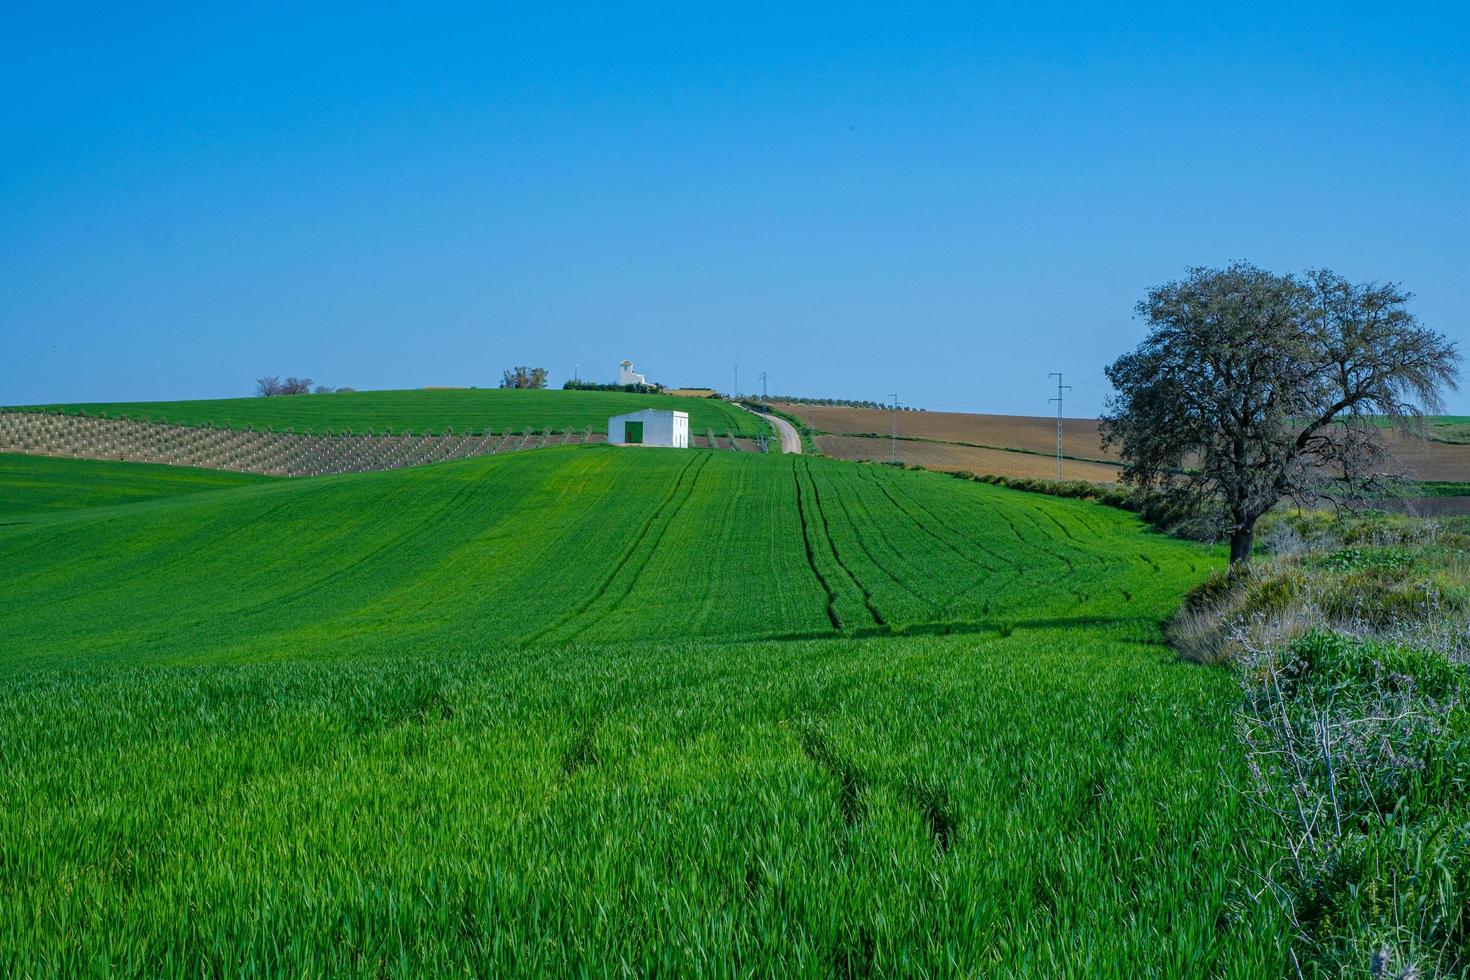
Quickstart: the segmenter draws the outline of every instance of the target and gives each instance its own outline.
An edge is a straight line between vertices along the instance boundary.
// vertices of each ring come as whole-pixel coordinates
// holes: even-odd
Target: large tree
[[[1454,343],[1420,323],[1406,307],[1410,296],[1394,284],[1353,284],[1328,271],[1316,270],[1301,276],[1273,274],[1244,262],[1222,269],[1194,268],[1182,279],[1153,289],[1136,308],[1149,330],[1142,344],[1106,368],[1116,392],[1103,419],[1105,444],[1120,444],[1127,480],[1142,487],[1179,493],[1199,512],[1214,515],[1229,538],[1232,563],[1248,561],[1258,519],[1285,497],[1304,502],[1361,490],[1398,473],[1381,436],[1386,425],[1404,427],[1442,409],[1441,391],[1457,386],[1459,358]]]

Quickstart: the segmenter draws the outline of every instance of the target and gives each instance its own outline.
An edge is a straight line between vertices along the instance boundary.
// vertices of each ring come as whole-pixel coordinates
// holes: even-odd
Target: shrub
[[[1321,975],[1361,974],[1365,966],[1393,964],[1399,976],[1416,975],[1417,963],[1454,976],[1470,965],[1470,937],[1461,920],[1470,895],[1470,817],[1465,804],[1470,788],[1470,716],[1465,700],[1470,672],[1437,653],[1348,638],[1319,629],[1274,652],[1265,650],[1244,676],[1247,698],[1240,731],[1251,758],[1256,797],[1279,824],[1282,857],[1275,869],[1272,892],[1289,907],[1302,952]]]
[[[598,383],[580,380],[568,380],[563,385],[563,390],[602,391],[624,392],[642,394],[657,394],[664,390],[664,386],[659,384],[632,384]]]

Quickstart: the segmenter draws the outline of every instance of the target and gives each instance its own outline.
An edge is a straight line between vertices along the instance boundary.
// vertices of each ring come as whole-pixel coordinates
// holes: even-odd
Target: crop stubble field
[[[715,972],[796,975],[993,972],[1041,975],[1281,974],[1280,923],[1241,886],[1259,860],[1257,817],[1226,784],[1241,767],[1230,733],[1231,678],[1177,663],[1160,643],[1159,621],[1218,559],[1206,550],[1151,534],[1122,512],[922,473],[804,458],[579,447],[373,474],[278,481],[48,515],[41,490],[28,513],[0,533],[0,972],[51,975],[111,969],[123,973]]]

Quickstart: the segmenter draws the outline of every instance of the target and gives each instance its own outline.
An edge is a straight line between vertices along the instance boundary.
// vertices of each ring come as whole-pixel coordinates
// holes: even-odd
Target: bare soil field
[[[969,444],[965,446],[936,446],[924,451],[928,458],[945,461],[935,469],[975,469],[975,464],[958,461],[986,459],[1000,466],[996,457],[961,453],[964,449],[977,446],[1024,450],[1049,456],[1055,451],[1055,418],[932,412],[903,412],[898,415],[899,436]],[[1389,446],[1416,479],[1427,481],[1470,481],[1470,445],[1391,434],[1387,436]],[[889,434],[893,415],[878,409],[779,404],[777,408],[801,419],[816,430],[841,435],[861,433]],[[1117,460],[1116,450],[1102,450],[1097,419],[1064,419],[1065,453],[1086,459]],[[849,446],[850,439],[839,443],[841,450],[825,448],[824,436],[818,438],[817,445],[830,455],[852,459],[888,459],[887,441],[870,440],[872,447]],[[1009,468],[982,470],[1007,475],[1047,475],[1055,472],[1050,460],[1042,461],[1042,472],[1032,473],[1033,462],[1022,459],[1012,461]],[[1116,479],[1116,468],[1102,467],[1107,482]],[[1093,479],[1082,470],[1069,467],[1077,478]]]
[[[961,471],[1021,478],[1051,479],[1056,476],[1055,458],[1032,453],[982,448],[951,443],[917,441],[900,439],[897,444],[899,461],[939,471]],[[814,440],[819,452],[835,458],[849,460],[888,461],[891,457],[890,440],[857,436],[819,435]],[[1102,463],[1067,459],[1063,465],[1063,478],[1085,480],[1098,483],[1116,483],[1121,471],[1119,467]]]
[[[1387,438],[1389,447],[1408,468],[1415,478],[1426,481],[1449,481],[1454,482],[1470,480],[1470,445],[1428,440],[1391,433]]]
[[[901,412],[898,416],[899,435],[904,436],[1007,449],[1018,449],[1047,454],[1054,453],[1056,444],[1056,418],[937,412]],[[890,434],[893,418],[892,413],[878,409],[779,404],[777,408],[801,419],[814,429],[840,435],[863,433]],[[1102,449],[1097,419],[1063,419],[1067,454],[1090,459],[1117,459],[1116,451]]]

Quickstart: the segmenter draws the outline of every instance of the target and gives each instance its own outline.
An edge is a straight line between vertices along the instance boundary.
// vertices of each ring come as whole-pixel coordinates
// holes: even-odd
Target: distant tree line
[[[277,376],[265,376],[255,380],[255,395],[262,397],[307,394],[351,393],[355,390],[350,387],[337,387],[315,384],[311,378],[288,377],[283,380]]]
[[[547,387],[548,373],[545,368],[537,367],[518,366],[504,372],[499,387],[503,389],[543,389]]]
[[[766,399],[770,402],[777,402],[817,406],[828,406],[893,410],[893,404],[873,400],[820,398],[785,395],[771,395]],[[899,404],[899,411],[910,412],[922,412],[928,410]],[[755,396],[743,396],[750,399]]]
[[[663,391],[665,386],[658,384],[634,384],[598,383],[580,380],[568,380],[563,385],[563,390],[610,391],[651,394]]]

